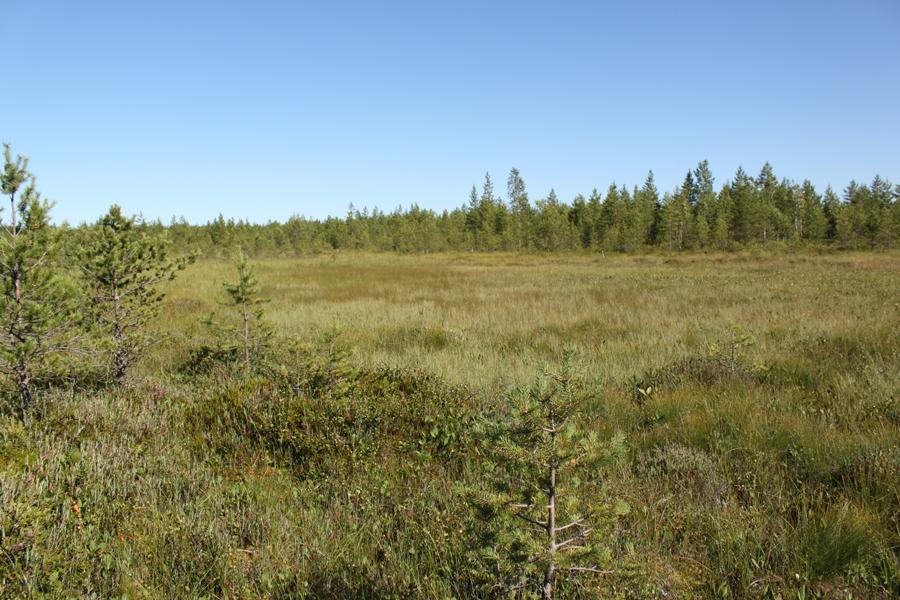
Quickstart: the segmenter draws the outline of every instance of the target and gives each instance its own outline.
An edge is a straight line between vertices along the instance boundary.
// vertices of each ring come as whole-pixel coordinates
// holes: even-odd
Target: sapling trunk
[[[543,596],[544,600],[551,600],[553,593],[553,583],[555,575],[555,568],[556,536],[556,469],[555,464],[551,463],[549,470],[548,482],[549,486],[547,490],[548,498],[548,525],[547,529],[548,537],[548,560],[544,574],[543,589]],[[555,436],[555,432],[551,432],[551,436]]]
[[[242,303],[243,334],[243,341],[244,361],[246,366],[250,367],[250,321],[247,303]]]

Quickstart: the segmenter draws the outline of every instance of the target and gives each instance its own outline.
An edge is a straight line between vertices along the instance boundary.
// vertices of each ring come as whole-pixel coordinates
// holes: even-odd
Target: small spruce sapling
[[[249,368],[260,361],[268,351],[272,335],[271,329],[264,321],[264,312],[261,306],[269,300],[260,297],[260,287],[253,267],[248,261],[242,249],[238,248],[234,261],[237,272],[237,281],[222,283],[226,294],[225,305],[237,313],[237,325],[217,323],[211,315],[204,323],[212,327],[224,344],[227,353],[239,357],[245,366]]]
[[[489,578],[492,593],[509,593],[519,597],[538,595],[546,600],[552,598],[559,581],[581,575],[609,574],[615,572],[603,566],[609,561],[609,549],[597,535],[596,526],[606,524],[609,518],[628,513],[625,502],[617,502],[614,510],[594,512],[578,499],[586,494],[584,489],[600,484],[589,480],[597,465],[609,451],[609,445],[601,443],[595,434],[582,434],[575,423],[579,398],[572,373],[567,367],[562,373],[546,376],[542,382],[524,393],[513,410],[513,423],[495,428],[487,476],[491,487],[470,491],[482,526],[478,531],[478,563],[489,567],[481,574]],[[611,445],[621,445],[623,440],[617,436]]]
[[[0,187],[9,200],[10,213],[0,227],[0,369],[15,382],[19,397],[19,412],[24,413],[33,402],[35,374],[53,363],[64,351],[69,350],[74,339],[69,323],[77,305],[77,293],[68,285],[56,262],[58,247],[58,233],[49,223],[50,204],[36,190],[33,176],[27,171],[27,159],[20,156],[13,160],[9,145],[4,145],[4,169],[0,177]]]
[[[112,375],[119,384],[124,383],[128,370],[156,340],[147,331],[147,325],[158,314],[164,294],[157,289],[160,282],[172,279],[193,260],[194,256],[173,259],[168,256],[168,241],[164,234],[155,232],[134,218],[124,216],[119,206],[113,205],[94,227],[80,253],[83,274],[91,299],[90,313],[93,327],[100,335],[102,342],[109,350]]]

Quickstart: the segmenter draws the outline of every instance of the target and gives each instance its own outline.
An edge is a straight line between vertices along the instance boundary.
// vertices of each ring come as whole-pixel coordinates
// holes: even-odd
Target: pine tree
[[[825,238],[827,225],[828,225],[822,204],[822,200],[809,180],[805,180],[801,187],[801,205],[800,210],[801,214],[799,235],[802,239],[810,241],[820,241]]]
[[[69,323],[77,308],[77,297],[60,272],[55,263],[58,246],[56,233],[49,224],[50,204],[36,191],[34,178],[27,170],[27,159],[21,156],[13,159],[9,145],[4,145],[4,167],[0,180],[0,189],[9,199],[10,207],[9,220],[0,229],[0,335],[0,369],[16,383],[19,399],[18,411],[23,413],[33,404],[35,376],[41,368],[45,368],[70,346],[72,339]]]
[[[666,194],[664,202],[662,227],[664,238],[669,249],[676,250],[681,250],[692,246],[696,234],[693,217],[693,212],[690,199],[696,192],[696,187],[690,170],[685,177],[682,185],[674,195]]]
[[[577,474],[582,470],[593,470],[606,455],[614,454],[624,441],[617,436],[610,445],[600,443],[596,435],[582,433],[575,424],[580,399],[575,379],[566,365],[562,373],[550,375],[515,400],[512,423],[495,425],[492,458],[487,463],[489,486],[470,490],[470,496],[483,525],[477,532],[477,554],[480,561],[487,561],[491,567],[481,571],[482,577],[492,573],[494,593],[499,588],[518,597],[538,593],[546,600],[552,598],[560,580],[579,575],[604,574],[613,572],[602,565],[609,560],[609,550],[597,534],[599,526],[612,524],[602,520],[601,514],[591,514],[579,500],[580,496],[597,494],[601,482],[582,480]],[[612,512],[616,515],[627,514],[628,506],[620,501]]]
[[[635,231],[637,220],[635,203],[633,195],[628,191],[627,187],[623,185],[619,192],[621,200],[621,209],[618,220],[614,227],[618,231],[615,249],[619,251],[625,252],[634,251],[639,244]]]
[[[713,210],[716,199],[714,187],[714,179],[707,160],[702,160],[694,171],[694,179],[697,199],[694,208],[694,229],[696,240],[701,247],[706,247],[710,242],[712,235],[712,230],[715,226]]]
[[[599,249],[601,240],[600,217],[602,209],[602,202],[600,193],[594,188],[586,203],[585,225],[589,232],[589,245],[585,248]]]
[[[472,249],[480,249],[481,243],[481,232],[483,228],[483,217],[476,187],[473,183],[470,193],[469,202],[465,210],[465,228],[470,237],[472,245]]]
[[[618,247],[620,240],[621,228],[616,226],[620,223],[624,205],[619,188],[613,182],[608,189],[600,210],[597,227],[596,228],[598,241],[603,249],[609,251],[614,250]]]
[[[699,198],[699,189],[693,177],[693,172],[689,170],[686,174],[681,190],[684,195],[687,202],[692,208],[696,206]]]
[[[713,176],[707,160],[702,160],[694,171],[694,177],[697,193],[697,203],[710,203],[715,195],[714,184],[715,180]]]
[[[653,171],[651,169],[648,174],[642,187],[636,194],[636,202],[639,219],[638,224],[640,233],[641,245],[654,243],[654,216],[659,200],[658,191],[654,179]]]
[[[738,167],[730,187],[730,195],[732,207],[732,221],[731,228],[736,242],[746,243],[754,241],[758,230],[761,230],[758,206],[754,184],[751,178],[742,167]]]
[[[512,223],[513,248],[517,250],[528,248],[530,244],[530,235],[532,215],[533,211],[526,191],[525,182],[516,168],[512,168],[507,181],[507,195]]]
[[[584,197],[580,194],[573,199],[572,205],[568,213],[568,219],[570,224],[577,233],[578,239],[578,246],[582,248],[589,248],[591,244],[591,235],[592,225],[588,217],[588,206]]]
[[[273,333],[263,319],[264,313],[261,306],[269,301],[259,296],[260,288],[254,269],[249,263],[242,249],[238,248],[234,261],[238,279],[233,283],[222,283],[227,295],[226,305],[236,311],[238,316],[238,326],[219,326],[219,331],[223,336],[228,350],[236,350],[245,366],[249,368],[264,357]]]
[[[775,219],[775,197],[778,185],[778,181],[770,163],[766,162],[762,168],[756,182],[757,184],[757,200],[756,204],[757,212],[756,216],[757,228],[761,235],[761,240],[764,244],[768,242],[771,236]]]
[[[498,233],[501,237],[505,226],[504,217],[499,211],[499,202],[495,202],[493,187],[493,183],[489,172],[486,172],[481,195],[479,202],[479,209],[481,216],[481,232],[483,249],[496,250]]]
[[[895,230],[893,219],[892,201],[893,197],[893,187],[889,181],[876,174],[870,187],[870,196],[871,242],[873,246],[890,247],[895,240]]]
[[[622,249],[629,252],[638,250],[645,242],[645,229],[641,203],[641,190],[636,186],[634,186],[631,193],[626,195],[626,207],[623,242]]]
[[[857,239],[857,228],[855,222],[855,206],[849,202],[840,202],[833,193],[834,198],[828,198],[831,211],[834,217],[834,240],[839,247],[846,248],[854,246]],[[856,189],[857,185],[855,181],[851,181],[845,193],[847,198],[854,198],[856,195]]]
[[[842,225],[839,229],[845,246],[858,246],[862,244],[871,244],[877,227],[877,212],[871,199],[870,189],[852,179],[844,191],[844,202],[839,215],[843,214],[844,218],[838,222]]]
[[[156,340],[147,330],[147,326],[158,314],[163,295],[158,289],[159,282],[173,279],[194,257],[171,259],[168,255],[168,242],[163,232],[157,232],[132,217],[125,217],[119,206],[113,204],[105,216],[99,220],[80,253],[83,274],[91,301],[91,312],[94,324],[110,354],[110,371],[119,384],[123,383],[130,368]]]
[[[829,185],[826,189],[823,200],[823,210],[826,220],[826,228],[825,235],[827,239],[832,240],[836,239],[837,235],[837,215],[840,209],[840,201],[837,195]]]
[[[548,198],[537,201],[537,212],[535,218],[535,242],[540,250],[552,251],[570,249],[574,246],[574,230],[568,220],[567,207],[558,200],[555,190],[551,189]]]

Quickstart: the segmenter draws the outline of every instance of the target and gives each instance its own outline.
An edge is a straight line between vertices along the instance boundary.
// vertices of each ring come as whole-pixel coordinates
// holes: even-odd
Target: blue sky
[[[41,190],[56,203],[55,218],[72,222],[95,219],[113,202],[150,218],[184,216],[196,223],[219,215],[259,221],[345,213],[349,203],[388,210],[413,203],[438,210],[464,204],[470,187],[490,171],[502,191],[510,166],[519,167],[534,199],[554,188],[562,199],[616,183],[639,184],[652,167],[661,190],[671,189],[698,160],[708,159],[720,184],[741,164],[754,174],[767,159],[779,175],[842,188],[852,178],[869,181],[876,173],[900,182],[900,2],[889,0],[761,2],[204,2],[47,2],[39,0],[0,0],[0,39],[4,49],[4,89],[0,97],[0,138],[30,157]]]

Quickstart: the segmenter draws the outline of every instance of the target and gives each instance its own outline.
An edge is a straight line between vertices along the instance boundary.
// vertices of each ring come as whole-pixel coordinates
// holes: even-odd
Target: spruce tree
[[[49,224],[50,204],[36,191],[34,178],[27,170],[27,159],[21,156],[13,159],[9,145],[4,145],[4,166],[0,181],[2,192],[9,200],[9,214],[0,227],[0,341],[0,370],[15,382],[19,398],[18,411],[23,414],[33,403],[35,376],[68,349],[71,341],[71,330],[68,325],[77,308],[75,291],[65,281],[55,262],[58,248],[57,233]]]
[[[109,370],[119,385],[124,382],[129,369],[156,339],[147,332],[147,325],[158,314],[163,295],[157,287],[160,282],[171,279],[191,261],[192,257],[172,259],[168,256],[168,242],[163,233],[154,231],[134,218],[124,216],[119,206],[113,205],[94,227],[80,254],[83,274],[90,295],[93,324],[109,357]]]

